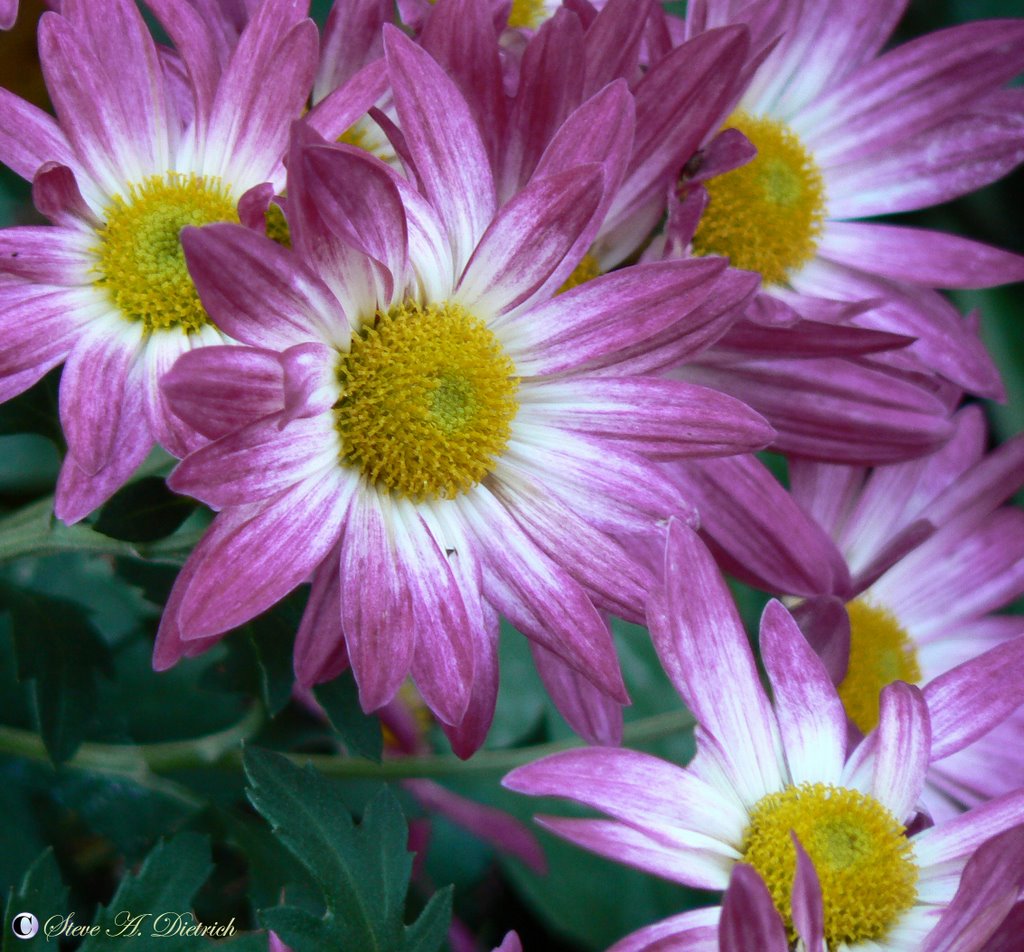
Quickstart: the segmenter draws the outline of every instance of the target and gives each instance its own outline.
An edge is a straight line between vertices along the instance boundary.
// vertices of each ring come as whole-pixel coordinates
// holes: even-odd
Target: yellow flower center
[[[865,734],[878,724],[880,693],[885,686],[897,680],[913,683],[920,681],[922,676],[915,644],[891,612],[862,599],[857,599],[847,605],[851,628],[850,653],[847,673],[838,690],[848,715]]]
[[[734,267],[760,272],[765,284],[782,284],[794,272],[813,258],[822,229],[825,209],[825,191],[823,179],[814,160],[794,133],[783,122],[738,112],[725,124],[740,130],[756,147],[757,155],[751,162],[705,183],[711,198],[692,242],[695,254],[727,256]]]
[[[493,460],[505,450],[517,408],[515,366],[491,331],[478,319],[456,303],[421,305],[408,301],[386,313],[381,313],[354,338],[349,352],[341,357],[337,372],[342,394],[335,408],[336,426],[342,440],[342,462],[359,467],[368,478],[396,494],[418,500],[453,497],[474,487],[493,469]]]
[[[573,271],[560,288],[558,293],[563,293],[600,276],[602,272],[597,258],[588,252],[577,265]]]
[[[545,12],[543,0],[513,0],[512,8],[509,16],[508,27],[513,28],[537,28],[545,18]]]
[[[99,242],[93,249],[97,259],[94,270],[98,275],[94,283],[105,291],[126,319],[143,323],[147,331],[177,328],[186,333],[198,330],[209,322],[187,267],[179,236],[183,227],[223,221],[238,222],[236,202],[219,178],[169,172],[129,186],[128,195],[114,197],[104,212],[105,225],[97,231]]]
[[[842,944],[882,939],[903,911],[915,903],[918,872],[904,827],[876,799],[852,789],[807,783],[765,796],[754,807],[744,841],[742,861],[753,866],[764,879],[776,907],[795,939],[791,911],[791,899],[797,855],[789,832],[794,831],[815,866],[822,890],[825,938],[831,950]]]

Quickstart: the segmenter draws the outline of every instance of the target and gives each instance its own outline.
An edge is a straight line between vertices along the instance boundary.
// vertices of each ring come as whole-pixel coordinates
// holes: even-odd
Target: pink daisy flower
[[[742,132],[757,149],[757,157],[741,168],[696,185],[686,201],[693,211],[676,215],[674,240],[701,254],[725,254],[734,266],[761,272],[764,286],[751,315],[786,322],[802,317],[902,334],[915,339],[909,348],[875,355],[871,361],[897,370],[937,373],[963,389],[996,399],[1004,395],[997,372],[969,322],[930,288],[977,288],[1024,279],[1024,258],[953,235],[860,220],[936,205],[984,186],[1015,168],[1024,158],[1024,94],[1004,86],[1024,69],[1024,20],[979,21],[939,31],[880,54],[906,3],[873,3],[870,13],[836,1],[809,6],[798,0],[767,6],[713,1],[690,4],[687,27],[691,35],[728,24],[746,23],[752,31],[752,50],[771,49],[725,124]],[[755,386],[739,369],[736,392]],[[857,302],[873,304],[857,314]]]
[[[202,299],[220,326],[251,348],[212,348],[184,356],[165,385],[177,413],[217,441],[191,455],[171,477],[171,485],[222,510],[184,567],[165,611],[154,659],[159,669],[202,650],[312,576],[312,593],[295,647],[297,678],[304,686],[330,678],[350,662],[366,711],[387,703],[409,673],[463,756],[479,747],[494,711],[498,611],[531,639],[543,675],[570,722],[593,735],[593,712],[627,701],[611,638],[597,607],[639,619],[650,578],[615,537],[646,532],[686,505],[648,460],[659,455],[725,453],[771,438],[764,421],[734,400],[685,385],[616,373],[616,365],[668,326],[699,350],[710,331],[699,304],[737,280],[720,260],[660,263],[607,276],[564,295],[552,296],[577,262],[569,253],[592,228],[608,177],[611,189],[631,136],[630,99],[615,83],[582,107],[580,119],[611,131],[551,157],[525,189],[498,212],[489,162],[467,105],[435,61],[393,27],[384,28],[388,68],[410,167],[424,192],[360,149],[323,143],[300,127],[289,159],[288,212],[294,253],[238,226],[217,225],[184,234],[185,248]]]
[[[650,614],[651,634],[666,671],[697,720],[697,756],[686,769],[634,751],[594,748],[564,752],[516,769],[505,778],[505,785],[524,794],[566,797],[606,813],[611,819],[542,818],[544,827],[595,852],[692,887],[724,891],[739,863],[752,867],[767,885],[775,911],[810,950],[922,950],[947,927],[965,866],[980,844],[1024,821],[1024,790],[1005,795],[949,822],[907,835],[907,826],[913,822],[929,761],[931,737],[928,709],[919,689],[902,683],[891,684],[883,694],[879,727],[847,754],[846,716],[826,671],[781,603],[770,602],[762,619],[760,645],[774,700],[769,702],[731,597],[709,554],[693,531],[676,525],[669,533],[665,588],[654,598]],[[658,948],[706,949],[722,912],[720,907],[687,913],[636,933],[615,946],[616,951]]]
[[[156,442],[178,456],[185,453],[192,435],[167,408],[158,382],[183,351],[228,340],[203,309],[187,270],[177,234],[183,226],[262,216],[258,186],[271,190],[284,184],[282,160],[289,125],[302,110],[316,66],[316,28],[294,0],[266,0],[223,65],[201,19],[185,4],[154,0],[149,4],[176,45],[178,58],[157,49],[134,2],[127,0],[64,2],[61,14],[45,13],[39,27],[40,57],[59,121],[0,89],[0,159],[32,183],[36,206],[55,223],[0,230],[0,270],[14,277],[0,284],[0,310],[5,346],[0,366],[0,400],[18,394],[63,361],[59,412],[69,448],[57,486],[56,513],[67,522],[79,520],[123,484]]]

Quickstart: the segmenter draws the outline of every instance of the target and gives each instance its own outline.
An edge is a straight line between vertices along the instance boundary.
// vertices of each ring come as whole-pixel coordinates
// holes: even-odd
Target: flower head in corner
[[[39,20],[40,58],[58,119],[0,89],[0,160],[33,183],[34,203],[54,224],[0,230],[0,270],[14,278],[0,283],[0,318],[5,344],[0,364],[0,400],[22,392],[63,361],[59,412],[69,448],[59,479],[55,506],[58,517],[74,523],[104,501],[129,477],[156,442],[179,457],[186,452],[192,435],[167,408],[158,382],[182,352],[226,339],[201,303],[187,269],[178,234],[183,227],[264,214],[260,202],[283,184],[283,156],[291,122],[300,114],[316,68],[316,27],[292,2],[264,0],[233,50],[217,50],[189,5],[151,4],[188,69],[168,83],[160,53],[135,3],[130,0],[68,1]]]
[[[533,795],[562,796],[603,811],[612,819],[543,818],[542,823],[557,834],[596,852],[693,887],[724,890],[740,864],[756,871],[790,940],[799,937],[808,948],[922,950],[962,912],[953,901],[969,858],[984,841],[1024,820],[1024,790],[1009,794],[945,824],[909,834],[930,757],[930,725],[921,691],[899,681],[883,693],[879,726],[847,755],[846,716],[825,669],[781,603],[769,603],[761,623],[761,652],[774,695],[769,701],[734,606],[709,553],[692,530],[673,526],[669,538],[664,587],[649,612],[652,634],[664,667],[698,722],[696,758],[685,770],[640,752],[594,748],[557,754],[513,771],[504,781],[509,788]],[[721,919],[721,906],[687,913],[633,934],[615,946],[617,952],[655,947],[703,949]]]

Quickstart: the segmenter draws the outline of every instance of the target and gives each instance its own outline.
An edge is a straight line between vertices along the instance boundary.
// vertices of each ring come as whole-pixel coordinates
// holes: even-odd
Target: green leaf
[[[346,672],[332,681],[317,686],[314,692],[317,700],[325,710],[332,726],[340,735],[348,751],[352,754],[380,762],[382,754],[383,739],[379,720],[375,717],[366,715],[360,706],[357,687],[351,672]]]
[[[448,886],[434,894],[414,923],[405,927],[404,944],[405,952],[435,952],[445,940],[451,922],[453,887]]]
[[[127,940],[142,948],[154,944],[154,931],[160,939],[159,948],[176,952],[210,949],[209,940],[203,937],[176,934],[178,922],[187,927],[196,923],[190,908],[193,898],[212,871],[208,838],[192,833],[182,833],[154,848],[136,875],[126,875],[109,905],[99,910],[92,923],[101,927],[98,935],[89,937],[80,948],[80,952],[124,949]],[[140,917],[135,935],[132,917]]]
[[[187,497],[178,495],[168,489],[162,477],[150,476],[124,486],[103,506],[95,526],[95,530],[113,538],[134,542],[149,542],[164,538],[172,534],[196,508],[196,503]]]
[[[54,763],[66,761],[73,755],[84,738],[97,707],[97,672],[102,671],[109,676],[112,670],[109,650],[81,609],[72,602],[13,587],[0,583],[0,605],[11,612],[19,682],[31,680],[41,736]]]
[[[434,934],[437,919],[444,919],[443,908],[433,907],[424,926],[415,925],[409,933],[404,924],[404,908],[413,859],[406,849],[408,832],[402,811],[393,794],[386,787],[371,801],[358,825],[344,806],[336,785],[309,768],[301,769],[279,755],[249,747],[245,756],[245,768],[250,784],[249,799],[271,825],[281,842],[307,867],[323,893],[326,909],[321,919],[290,906],[265,911],[260,919],[297,952],[317,952],[324,949],[358,949],[362,952],[406,952],[408,942],[421,943]]]
[[[18,888],[12,891],[8,898],[3,925],[2,952],[20,952],[43,949],[48,945],[43,926],[51,917],[68,915],[68,891],[64,884],[52,849],[47,849],[35,861],[27,871]],[[33,913],[40,925],[40,932],[32,939],[16,938],[13,932],[12,921],[14,916],[23,912]]]

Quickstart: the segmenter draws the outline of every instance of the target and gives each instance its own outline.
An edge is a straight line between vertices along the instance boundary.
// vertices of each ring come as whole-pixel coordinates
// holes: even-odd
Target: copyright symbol
[[[15,915],[12,920],[12,930],[15,936],[20,939],[31,939],[38,933],[39,927],[38,919],[31,912],[22,912]]]

